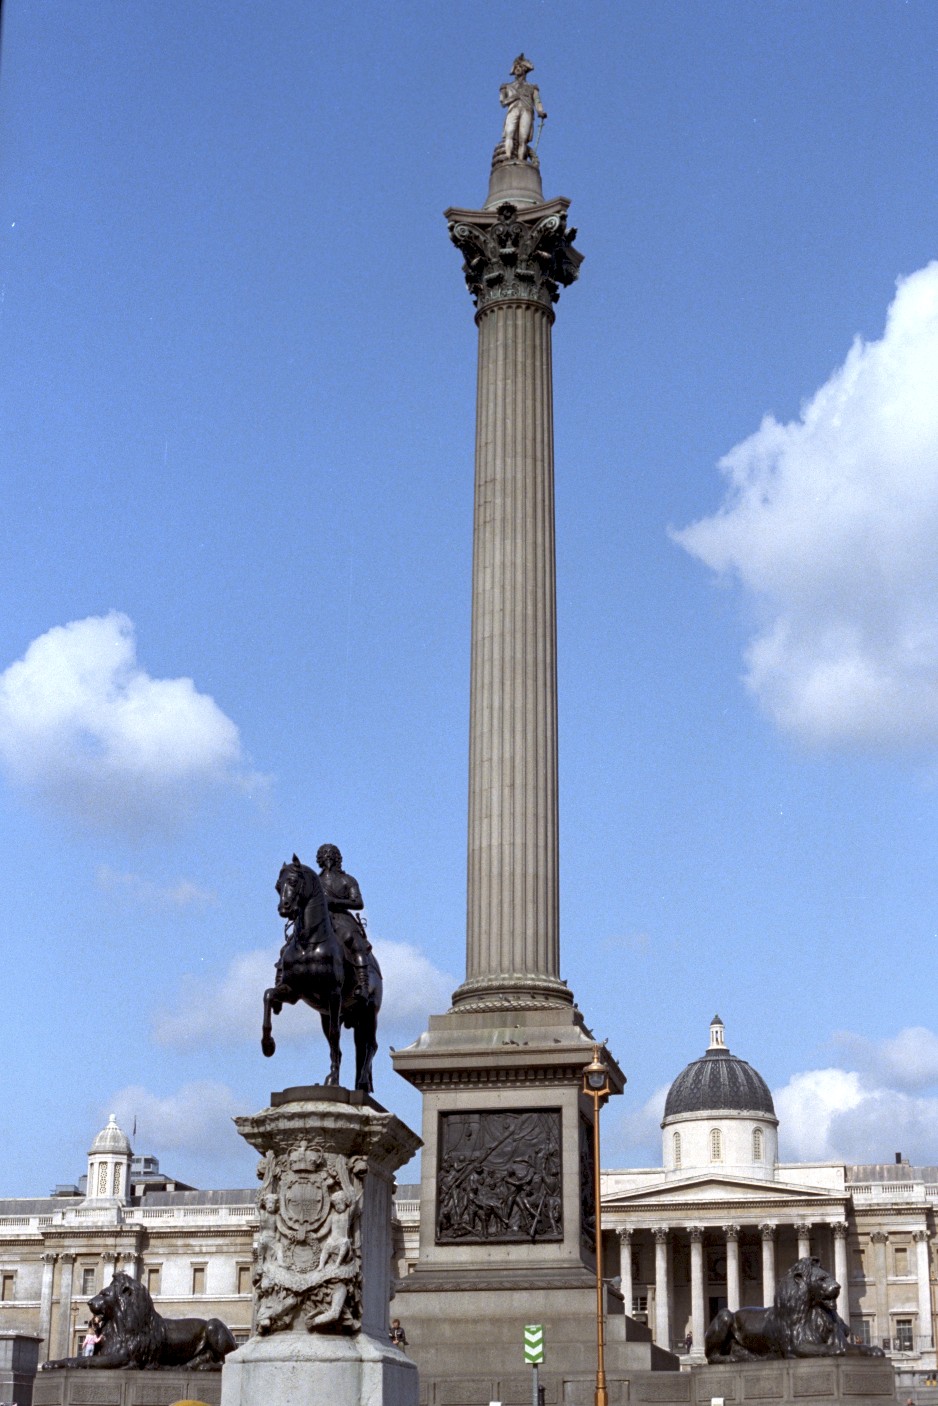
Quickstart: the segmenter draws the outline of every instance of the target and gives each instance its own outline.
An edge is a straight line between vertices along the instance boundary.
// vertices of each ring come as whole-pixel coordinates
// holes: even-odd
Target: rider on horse
[[[334,844],[324,844],[317,850],[316,861],[320,868],[319,878],[327,901],[334,931],[344,944],[348,958],[355,971],[356,983],[355,992],[365,998],[369,995],[368,960],[372,949],[361,921],[354,914],[365,907],[357,880],[342,869],[342,854]]]

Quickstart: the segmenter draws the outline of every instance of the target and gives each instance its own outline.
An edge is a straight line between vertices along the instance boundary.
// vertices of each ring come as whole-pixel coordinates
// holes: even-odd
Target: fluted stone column
[[[847,1221],[833,1223],[832,1230],[834,1241],[834,1276],[841,1286],[841,1294],[839,1302],[839,1313],[849,1323],[850,1314],[849,1277],[846,1242],[848,1230]]]
[[[701,1357],[703,1353],[706,1324],[705,1320],[703,1248],[703,1227],[693,1226],[689,1228],[690,1244],[691,1316],[692,1352],[695,1357]]]
[[[59,1256],[54,1252],[44,1252],[41,1257],[43,1267],[41,1283],[39,1329],[43,1342],[40,1347],[40,1353],[43,1361],[49,1360],[52,1355],[51,1330],[55,1264]]]
[[[61,1254],[61,1267],[59,1298],[58,1337],[58,1356],[69,1356],[70,1349],[71,1315],[74,1265],[77,1257],[74,1253]]]
[[[740,1294],[739,1226],[731,1224],[723,1227],[726,1238],[727,1286],[727,1304],[728,1308],[735,1311],[740,1307],[741,1293]]]
[[[619,1230],[620,1252],[620,1275],[621,1283],[620,1288],[624,1302],[626,1315],[631,1315],[633,1299],[632,1258],[632,1228],[624,1228]]]
[[[798,1251],[797,1251],[799,1259],[807,1257],[811,1255],[811,1244],[810,1240],[811,1230],[811,1223],[802,1221],[796,1223]]]
[[[571,247],[575,231],[566,231],[566,200],[519,209],[504,203],[495,211],[447,211],[451,237],[467,259],[463,270],[477,306],[478,362],[471,662],[466,980],[453,997],[456,1008],[481,1009],[566,1004],[573,998],[560,977],[558,902],[558,812],[556,637],[551,330],[559,286],[574,281],[582,257]]]
[[[886,1246],[888,1239],[888,1232],[876,1230],[870,1233],[875,1264],[876,1302],[876,1341],[886,1338],[891,1338],[891,1326],[889,1314]]]
[[[765,1223],[760,1226],[762,1245],[763,1304],[770,1307],[774,1302],[776,1283],[775,1254],[775,1243],[776,1225],[772,1223]]]
[[[929,1233],[927,1229],[919,1229],[912,1234],[916,1246],[919,1332],[919,1341],[917,1347],[919,1351],[927,1350],[933,1347],[933,1324],[930,1279],[929,1246]]]
[[[654,1341],[662,1347],[670,1351],[670,1288],[668,1268],[668,1228],[658,1227],[653,1230],[655,1245],[655,1324]]]

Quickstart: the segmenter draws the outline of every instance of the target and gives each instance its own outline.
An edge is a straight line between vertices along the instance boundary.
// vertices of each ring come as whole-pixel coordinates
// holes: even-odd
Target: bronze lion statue
[[[88,1357],[72,1357],[46,1362],[43,1369],[67,1368],[119,1368],[150,1369],[170,1367],[198,1370],[220,1369],[226,1354],[235,1349],[236,1343],[228,1327],[218,1319],[167,1319],[157,1313],[147,1288],[130,1276],[119,1271],[104,1289],[88,1302],[90,1313],[103,1321],[102,1341],[95,1355]]]
[[[708,1363],[736,1362],[773,1357],[793,1358],[852,1354],[883,1357],[883,1350],[856,1342],[848,1326],[835,1310],[841,1286],[822,1266],[816,1256],[799,1259],[778,1282],[773,1306],[766,1308],[743,1307],[737,1310],[723,1309],[716,1315],[706,1332],[705,1351]]]

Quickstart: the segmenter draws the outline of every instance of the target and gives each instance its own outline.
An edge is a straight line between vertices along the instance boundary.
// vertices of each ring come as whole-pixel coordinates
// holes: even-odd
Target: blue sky
[[[280,1087],[321,1077],[326,1055],[312,1017],[290,1021],[273,1062],[259,1054],[260,996],[281,937],[273,883],[282,860],[335,840],[360,883],[389,984],[382,1043],[405,1044],[446,1003],[464,964],[465,826],[475,327],[442,209],[482,203],[501,116],[496,93],[519,49],[532,57],[549,117],[540,145],[545,194],[569,196],[585,265],[561,300],[554,334],[560,695],[563,971],[596,1035],[608,1038],[630,1084],[605,1119],[606,1160],[622,1165],[656,1158],[659,1090],[704,1047],[713,1011],[779,1096],[783,1156],[937,1160],[938,1056],[933,990],[938,924],[935,824],[938,728],[938,395],[938,8],[929,3],[393,4],[6,0],[0,78],[0,300],[4,373],[0,381],[0,834],[6,959],[0,1114],[4,1194],[40,1194],[81,1172],[89,1139],[113,1108],[170,1170],[204,1185],[251,1184],[254,1159],[227,1121]],[[419,1101],[381,1054],[377,1096],[419,1128]]]

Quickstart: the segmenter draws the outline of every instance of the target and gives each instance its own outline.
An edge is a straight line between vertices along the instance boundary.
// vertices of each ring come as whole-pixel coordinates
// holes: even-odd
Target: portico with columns
[[[853,1167],[837,1162],[783,1164],[778,1161],[778,1123],[770,1090],[756,1070],[728,1050],[722,1020],[711,1021],[709,1048],[678,1075],[668,1092],[662,1122],[662,1166],[603,1173],[602,1217],[609,1274],[619,1273],[626,1310],[648,1324],[658,1345],[680,1352],[685,1361],[703,1361],[706,1328],[719,1308],[772,1303],[777,1281],[801,1257],[816,1255],[842,1285],[837,1309],[857,1335],[908,1362],[910,1371],[935,1371],[934,1309],[936,1288],[931,1249],[938,1184],[913,1180],[914,1169],[905,1164]]]

